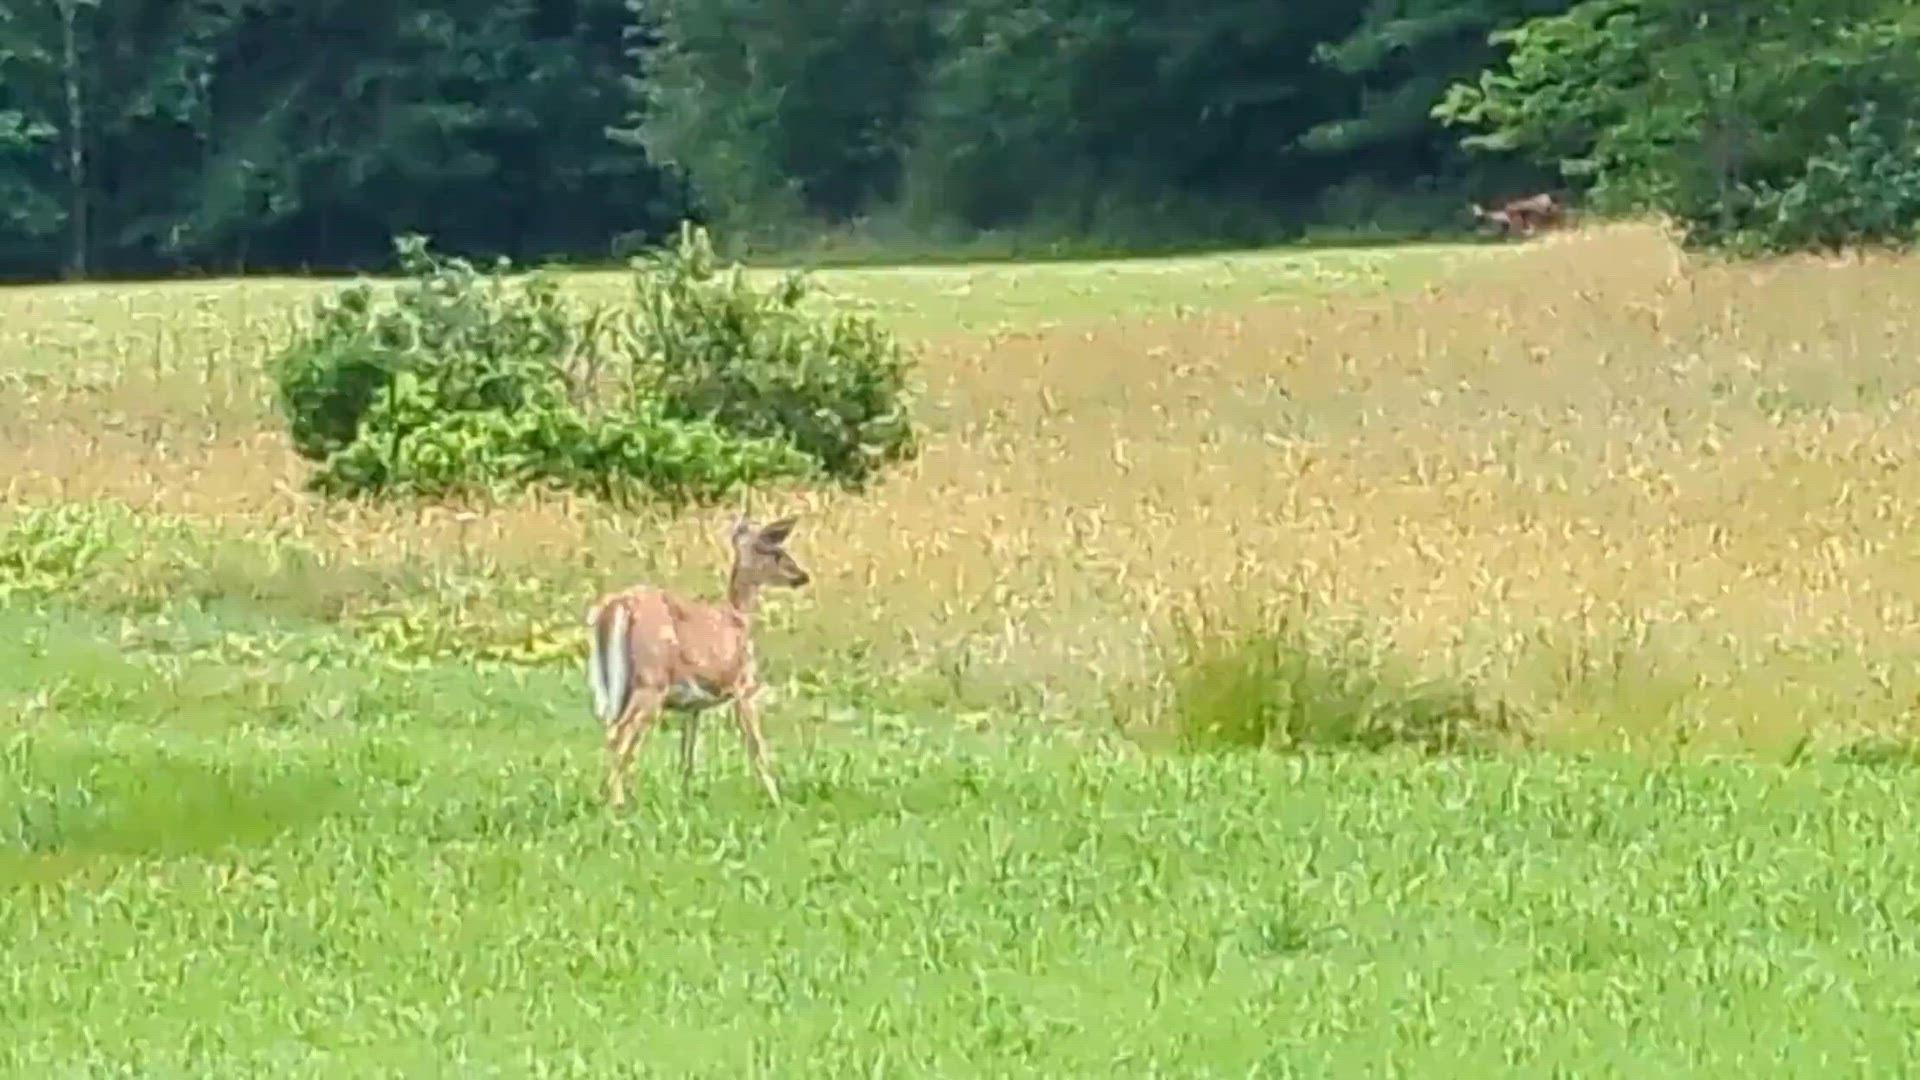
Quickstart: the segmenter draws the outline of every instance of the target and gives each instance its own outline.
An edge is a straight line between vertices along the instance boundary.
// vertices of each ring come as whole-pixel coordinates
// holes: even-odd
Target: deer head
[[[1513,232],[1516,224],[1514,215],[1507,208],[1489,209],[1478,203],[1470,203],[1470,209],[1476,222],[1483,226],[1489,226],[1503,233]]]
[[[800,588],[810,583],[810,574],[785,550],[785,543],[796,523],[797,518],[790,516],[756,528],[743,516],[737,520],[730,534],[735,556],[732,577],[734,590],[752,590],[764,587]]]

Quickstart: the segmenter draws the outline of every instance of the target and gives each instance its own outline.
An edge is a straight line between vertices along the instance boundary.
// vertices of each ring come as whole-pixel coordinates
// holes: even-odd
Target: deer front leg
[[[768,764],[764,739],[760,725],[757,701],[758,686],[751,684],[741,690],[735,702],[734,711],[746,752],[752,769],[773,803],[779,804],[781,799],[778,788]]]
[[[683,788],[691,786],[696,765],[697,747],[701,717],[700,711],[696,709],[685,710],[682,734],[681,759],[683,778]]]
[[[623,808],[626,800],[626,775],[637,752],[656,719],[665,696],[664,691],[650,688],[636,688],[623,714],[608,728],[607,747],[610,755],[608,784],[610,803],[614,809]]]

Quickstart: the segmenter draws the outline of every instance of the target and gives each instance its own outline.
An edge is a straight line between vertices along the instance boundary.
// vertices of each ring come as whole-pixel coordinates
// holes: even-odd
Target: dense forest
[[[1285,237],[1314,227],[1409,235],[1463,227],[1465,201],[1554,189],[1596,206],[1665,209],[1701,238],[1775,248],[1909,237],[1920,212],[1920,16],[1911,0],[1302,0],[389,0],[0,0],[0,275],[18,278],[390,265],[395,234],[417,231],[444,249],[519,260],[607,258],[693,217],[728,235],[788,235],[840,227],[948,243],[990,230],[1132,243]]]

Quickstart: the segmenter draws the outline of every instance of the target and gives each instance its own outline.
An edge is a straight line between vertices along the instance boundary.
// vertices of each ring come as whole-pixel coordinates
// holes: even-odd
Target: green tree
[[[641,104],[633,122],[619,133],[628,144],[643,147],[652,160],[673,166],[691,178],[709,215],[749,231],[774,218],[807,216],[842,220],[894,196],[899,178],[903,133],[931,57],[935,0],[809,0],[773,5],[746,0],[630,0],[637,22],[639,75],[631,85]]]
[[[1434,112],[1446,122],[1470,129],[1465,145],[1523,154],[1592,185],[1602,203],[1669,210],[1699,240],[1716,244],[1770,229],[1780,237],[1848,234],[1838,221],[1809,231],[1780,214],[1851,214],[1848,199],[1782,201],[1782,193],[1806,182],[1810,170],[1833,170],[1843,158],[1862,184],[1904,185],[1899,148],[1920,116],[1920,19],[1904,0],[1789,0],[1765,6],[1718,0],[1587,0],[1562,15],[1538,19],[1494,37],[1510,49],[1504,63],[1452,88]],[[1896,156],[1877,166],[1833,141],[1851,132]],[[1885,197],[1859,202],[1862,218],[1887,215]]]
[[[1443,172],[1455,165],[1454,140],[1431,114],[1454,81],[1470,77],[1499,59],[1499,48],[1489,37],[1532,19],[1565,12],[1575,0],[1373,0],[1359,25],[1344,37],[1318,45],[1316,58],[1349,78],[1349,107],[1315,125],[1303,140],[1308,147],[1331,154],[1366,155],[1366,167],[1402,175]]]
[[[522,258],[590,251],[619,231],[657,229],[673,214],[669,192],[644,157],[612,143],[606,133],[626,112],[625,8],[616,0],[464,0],[424,7],[276,0],[256,12],[222,73],[223,96],[237,106],[219,117],[218,154],[205,171],[189,227],[192,246],[278,263],[304,259],[335,264],[385,259],[393,233],[418,231],[455,251],[503,253]]]
[[[1329,174],[1300,150],[1300,137],[1330,108],[1338,78],[1311,62],[1316,42],[1351,25],[1352,15],[1337,5],[1274,6],[1248,2],[1196,5],[1122,3],[1118,0],[1062,0],[1037,6],[1002,0],[964,0],[941,19],[939,59],[931,71],[912,138],[909,205],[922,220],[947,216],[975,228],[1020,224],[1038,218],[1084,233],[1142,226],[1205,227],[1195,216],[1225,217],[1235,208],[1275,209],[1314,192]]]
[[[152,216],[202,155],[215,45],[234,23],[234,12],[220,6],[161,0],[18,0],[0,7],[0,158],[8,166],[0,183],[11,197],[0,223],[7,233],[4,251],[41,266],[57,260],[69,276],[85,276],[97,251],[115,252],[144,238],[154,227]],[[58,236],[58,251],[45,245]]]
[[[629,110],[625,38],[631,18],[622,0],[458,0],[437,4],[366,5],[317,0],[0,0],[0,271],[14,276],[219,266],[350,266],[389,261],[393,234],[418,229],[459,250],[533,257],[607,253],[609,239],[625,231],[657,235],[680,217],[679,193],[642,154],[607,135]]]

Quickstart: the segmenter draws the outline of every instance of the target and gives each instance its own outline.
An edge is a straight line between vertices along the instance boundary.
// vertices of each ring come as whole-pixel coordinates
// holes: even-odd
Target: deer
[[[1506,211],[1498,209],[1489,210],[1476,201],[1469,205],[1475,221],[1493,227],[1503,235],[1510,235],[1514,230],[1512,218]]]
[[[812,579],[784,547],[798,519],[790,516],[757,528],[742,514],[728,535],[734,557],[723,600],[696,600],[646,584],[600,595],[590,607],[586,621],[592,636],[588,673],[595,714],[605,726],[608,798],[614,811],[623,808],[627,797],[626,776],[643,741],[664,710],[678,713],[683,722],[681,760],[683,784],[690,784],[695,766],[700,721],[705,710],[731,702],[750,767],[774,805],[782,799],[769,765],[757,704],[760,685],[752,636],[760,591],[768,587],[803,588]]]
[[[1540,225],[1556,225],[1563,220],[1565,209],[1550,193],[1542,192],[1526,198],[1508,201],[1497,208],[1490,210],[1475,202],[1470,205],[1476,219],[1495,225],[1505,235],[1511,235],[1517,231],[1530,237]]]

